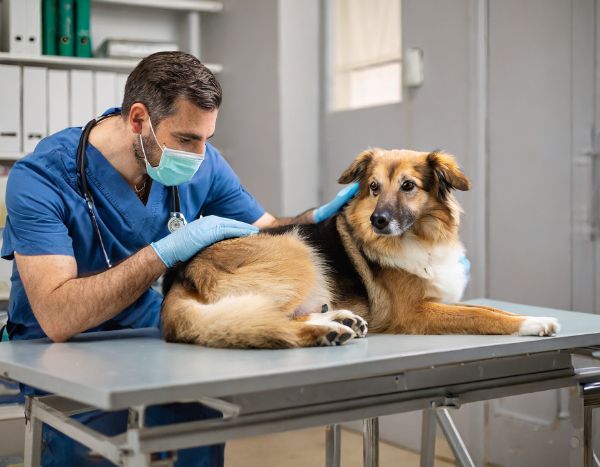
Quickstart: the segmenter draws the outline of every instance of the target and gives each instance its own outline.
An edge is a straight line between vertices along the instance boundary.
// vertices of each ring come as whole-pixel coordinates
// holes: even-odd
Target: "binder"
[[[90,32],[90,0],[75,0],[75,36],[76,40],[75,45],[75,55],[79,57],[92,57],[92,52]]]
[[[22,151],[21,140],[21,67],[13,65],[0,65],[0,98],[1,105],[0,106],[0,154],[18,155]]]
[[[42,33],[42,5],[40,0],[24,0],[26,10],[27,20],[26,26],[27,32],[26,43],[27,53],[31,55],[41,55],[42,51],[41,35]]]
[[[70,126],[69,111],[69,72],[66,70],[61,70],[49,69],[47,78],[48,114],[48,134],[52,134]]]
[[[42,50],[44,55],[57,55],[58,52],[57,47],[57,23],[58,19],[57,14],[57,0],[42,0]]]
[[[71,126],[84,126],[88,121],[94,117],[94,105],[93,72],[88,70],[77,70],[75,69],[70,71],[70,91],[69,95],[70,111],[70,122]]]
[[[116,79],[116,103],[115,103],[117,107],[121,107],[123,102],[125,86],[128,76],[128,74],[118,73]]]
[[[39,141],[47,135],[47,113],[46,80],[47,72],[46,68],[36,67],[23,67],[23,93],[22,100],[23,109],[22,113],[23,117],[23,150],[26,154],[32,152]]]
[[[116,74],[111,72],[95,72],[94,78],[95,92],[95,98],[94,102],[95,108],[94,115],[100,115],[109,108],[116,106]]]
[[[58,35],[59,39],[58,44],[58,51],[60,56],[74,56],[75,49],[74,44],[74,0],[58,0]]]
[[[0,16],[2,23],[0,26],[0,32],[2,35],[3,48],[13,54],[28,54],[27,37],[28,29],[27,25],[28,21],[27,16],[27,3],[23,0],[2,0],[0,4],[2,8]]]

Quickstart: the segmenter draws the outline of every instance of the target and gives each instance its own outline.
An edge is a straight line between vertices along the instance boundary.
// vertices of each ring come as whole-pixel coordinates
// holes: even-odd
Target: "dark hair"
[[[187,53],[171,51],[155,53],[144,58],[129,75],[125,85],[124,98],[122,105],[122,116],[127,117],[133,104],[139,102],[145,105],[155,125],[175,112],[175,104],[178,98],[183,98],[203,109],[210,110],[219,109],[222,99],[222,89],[212,72],[195,57]]]

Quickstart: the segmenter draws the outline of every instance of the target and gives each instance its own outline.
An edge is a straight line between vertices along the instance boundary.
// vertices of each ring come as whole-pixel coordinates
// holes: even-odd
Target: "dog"
[[[490,307],[456,304],[461,298],[468,279],[461,261],[465,249],[459,239],[460,207],[453,194],[454,190],[469,191],[471,182],[462,172],[453,156],[443,152],[371,149],[360,153],[338,179],[340,184],[359,183],[359,192],[337,215],[321,223],[267,229],[257,235],[223,241],[204,249],[189,261],[170,271],[165,280],[165,296],[161,311],[163,335],[167,341],[231,348],[283,348],[345,344],[353,338],[363,338],[367,332],[413,334],[494,334],[547,336],[559,332],[559,322],[553,318],[522,316]]]

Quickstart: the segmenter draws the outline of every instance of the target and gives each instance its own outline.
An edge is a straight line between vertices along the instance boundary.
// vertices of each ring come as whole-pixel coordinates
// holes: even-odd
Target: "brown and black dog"
[[[217,347],[276,348],[342,344],[355,337],[365,337],[368,328],[375,333],[436,334],[504,334],[545,336],[558,332],[560,326],[554,318],[527,317],[484,306],[454,305],[461,297],[468,278],[460,262],[465,250],[459,239],[459,220],[461,209],[452,193],[453,189],[468,190],[471,184],[451,155],[439,152],[371,149],[359,154],[338,181],[343,184],[359,181],[360,191],[339,214],[320,224],[292,226],[268,230],[259,235],[220,242],[202,251],[191,260],[171,271],[165,281],[165,297],[161,311],[165,340]]]

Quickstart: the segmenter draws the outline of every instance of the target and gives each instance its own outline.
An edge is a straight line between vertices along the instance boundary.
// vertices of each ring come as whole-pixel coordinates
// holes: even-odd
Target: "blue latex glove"
[[[150,244],[151,246],[166,266],[171,267],[178,262],[185,261],[201,250],[216,242],[225,239],[245,236],[257,233],[259,229],[249,224],[229,219],[213,216],[209,216],[195,220],[158,241]]]
[[[471,264],[467,257],[464,254],[459,260],[463,267],[465,275],[467,277],[467,281],[470,278]]]
[[[324,221],[338,212],[342,206],[355,196],[359,189],[359,182],[354,182],[339,191],[333,200],[315,210],[313,214],[315,223],[318,223]]]

